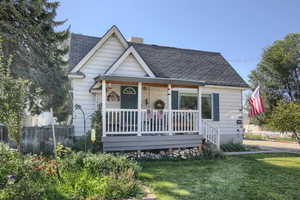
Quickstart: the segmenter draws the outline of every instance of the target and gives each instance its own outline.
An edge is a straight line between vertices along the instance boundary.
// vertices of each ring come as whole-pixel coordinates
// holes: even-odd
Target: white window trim
[[[197,93],[192,92],[182,91],[180,92],[179,90],[178,97],[178,107],[180,107],[181,103],[181,96],[190,96],[197,97]],[[202,93],[201,97],[202,99],[203,95],[210,95],[211,97],[211,118],[203,118],[202,116],[202,120],[211,121],[213,120],[214,109],[212,108],[214,107],[213,104],[213,93]],[[201,109],[202,111],[204,110],[202,109]],[[202,102],[203,104],[203,101]],[[179,109],[180,111],[180,108]]]
[[[135,58],[142,68],[146,73],[149,77],[154,78],[155,76],[154,74],[141,57],[138,53],[133,46],[132,46],[128,48],[122,55],[105,73],[107,75],[111,75],[116,71],[129,55],[131,55]]]

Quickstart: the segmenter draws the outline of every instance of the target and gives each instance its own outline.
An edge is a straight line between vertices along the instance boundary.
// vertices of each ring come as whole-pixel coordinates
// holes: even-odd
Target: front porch
[[[149,149],[159,149],[178,148],[193,147],[197,146],[201,143],[201,139],[205,138],[210,142],[216,144],[219,149],[220,141],[220,132],[219,128],[209,123],[210,120],[202,119],[202,84],[188,83],[179,83],[174,81],[172,85],[168,80],[163,80],[158,83],[154,82],[154,79],[143,79],[139,78],[139,81],[130,80],[130,82],[122,80],[117,80],[111,79],[102,78],[102,80],[98,81],[98,86],[101,90],[101,100],[103,141],[104,151],[140,150]],[[193,109],[178,108],[174,109],[174,104],[178,103],[176,98],[173,98],[172,92],[177,88],[192,88],[196,92],[196,104]],[[151,106],[143,91],[145,86],[150,87],[157,87],[159,91],[165,91],[159,99],[163,105],[157,109],[157,106]],[[120,97],[113,97],[116,99],[120,98],[120,103],[109,103],[109,96],[118,92],[109,90],[116,84],[120,89]],[[126,88],[132,88],[131,92]],[[166,99],[165,103],[160,99]],[[136,102],[134,97],[136,94]]]

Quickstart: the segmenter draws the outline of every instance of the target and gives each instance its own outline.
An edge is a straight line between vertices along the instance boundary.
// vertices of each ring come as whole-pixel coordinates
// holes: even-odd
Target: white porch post
[[[169,135],[170,135],[174,134],[171,132],[173,132],[172,119],[172,91],[171,84],[168,84],[168,129]]]
[[[106,80],[102,80],[102,122],[103,136],[106,136],[106,95],[107,97],[106,92]]]
[[[201,86],[198,86],[198,130],[200,136],[202,133],[202,90]]]
[[[141,136],[141,129],[142,121],[141,117],[142,105],[142,82],[138,82],[138,119],[137,123],[138,129],[138,136]]]

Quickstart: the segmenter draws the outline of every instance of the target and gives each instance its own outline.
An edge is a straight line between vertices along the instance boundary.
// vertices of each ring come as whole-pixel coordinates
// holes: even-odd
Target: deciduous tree
[[[290,132],[292,133],[294,138],[296,138],[300,146],[300,103],[298,102],[292,102],[294,103],[286,102],[281,102],[275,107],[269,120],[269,125],[275,129],[280,131],[284,133]]]
[[[0,121],[7,127],[10,138],[14,140],[17,144],[19,151],[20,149],[21,137],[23,121],[24,112],[28,104],[29,99],[34,99],[33,95],[31,94],[29,90],[31,83],[31,81],[20,79],[22,78],[16,78],[12,76],[10,68],[12,61],[12,56],[10,56],[5,60],[1,50],[1,40],[0,42]],[[34,96],[37,97],[36,93]]]
[[[290,102],[300,101],[300,34],[296,33],[289,34],[282,40],[275,41],[271,46],[264,50],[261,60],[256,69],[252,71],[249,77],[250,79],[250,84],[253,89],[260,85],[261,91],[263,96],[266,112],[263,116],[258,117],[260,122],[265,123],[270,116],[272,111],[279,101],[284,100]]]

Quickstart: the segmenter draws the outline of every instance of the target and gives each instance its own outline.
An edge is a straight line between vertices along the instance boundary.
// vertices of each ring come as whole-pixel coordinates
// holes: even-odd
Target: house
[[[218,146],[222,143],[241,142],[243,134],[242,119],[242,92],[249,87],[245,82],[220,53],[170,47],[148,44],[144,44],[142,38],[134,37],[128,42],[117,27],[113,26],[101,38],[75,34],[71,34],[70,49],[70,67],[68,75],[72,83],[73,99],[73,105],[80,105],[85,114],[87,131],[91,127],[91,116],[99,107],[102,112],[103,135],[102,140],[105,151],[136,150],[193,147],[198,145],[203,137]],[[81,113],[75,112],[73,123],[76,136],[82,136],[84,132],[84,120]]]

